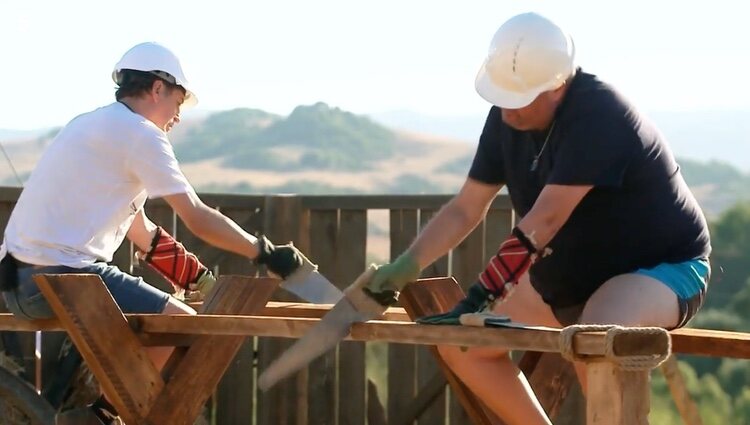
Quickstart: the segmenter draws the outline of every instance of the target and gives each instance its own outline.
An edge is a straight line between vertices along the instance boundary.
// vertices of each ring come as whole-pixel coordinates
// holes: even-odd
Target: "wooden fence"
[[[291,344],[290,340],[275,338],[248,338],[225,375],[213,398],[216,424],[329,424],[333,425],[364,424],[368,415],[371,420],[385,416],[389,423],[454,425],[470,423],[462,408],[445,388],[445,381],[428,349],[414,345],[395,344],[366,346],[365,342],[344,342],[292,378],[264,393],[257,391],[255,383],[257,371],[262,369]],[[450,197],[446,196],[303,196],[291,195],[251,196],[203,194],[201,198],[251,232],[264,234],[277,243],[292,241],[320,266],[320,271],[342,289],[364,270],[367,264],[368,214],[376,210],[388,210],[390,254],[392,259],[406,248],[423,226]],[[463,285],[471,284],[513,225],[513,214],[507,197],[499,196],[493,203],[486,219],[457,248],[423,272],[423,277],[452,275]],[[168,230],[218,274],[256,275],[258,271],[245,258],[210,247],[192,235],[167,204],[161,201],[148,201],[146,212],[153,221]],[[169,285],[155,273],[134,263],[132,246],[126,242],[112,260],[122,269],[144,277],[146,281],[169,291]],[[41,377],[52,375],[51,365],[57,353],[60,335],[48,334],[43,339]],[[21,189],[0,187],[0,228],[4,229]],[[26,368],[31,371],[35,367],[33,334],[21,338],[27,355]],[[295,301],[289,293],[279,291],[274,298],[280,301]],[[427,409],[414,409],[415,400],[432,400]]]

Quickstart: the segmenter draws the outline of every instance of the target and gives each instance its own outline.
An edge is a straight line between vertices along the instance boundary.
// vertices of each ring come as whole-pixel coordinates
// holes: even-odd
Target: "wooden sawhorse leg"
[[[207,335],[197,336],[187,350],[177,350],[171,361],[173,374],[165,380],[147,356],[144,345],[132,329],[99,276],[88,274],[67,274],[63,275],[36,275],[35,279],[42,292],[99,382],[105,395],[128,425],[146,425],[191,423],[197,416],[244,340],[245,336]],[[266,304],[278,284],[278,280],[235,276],[221,276],[203,309],[203,313],[249,315],[259,312]]]
[[[519,366],[529,380],[540,402],[550,417],[554,417],[559,412],[562,402],[577,381],[572,365],[556,353],[546,353],[526,352],[521,360]],[[439,278],[422,279],[407,286],[399,298],[406,311],[412,319],[422,316],[447,312],[466,296],[453,277]],[[474,424],[489,425],[500,425],[504,423],[490,412],[478,398],[459,380],[442,360],[436,348],[430,347],[448,382]],[[535,371],[545,375],[541,378]]]

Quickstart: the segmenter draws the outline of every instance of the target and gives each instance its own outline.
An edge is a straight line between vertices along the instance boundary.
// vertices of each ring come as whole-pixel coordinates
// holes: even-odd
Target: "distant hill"
[[[177,143],[176,153],[184,162],[192,162],[220,157],[233,152],[221,162],[225,166],[238,169],[291,170],[312,169],[335,170],[355,170],[370,167],[375,160],[391,157],[396,136],[391,130],[366,118],[320,103],[308,106],[299,106],[287,117],[281,117],[254,109],[238,109],[216,113],[206,118],[202,125],[186,133]]]

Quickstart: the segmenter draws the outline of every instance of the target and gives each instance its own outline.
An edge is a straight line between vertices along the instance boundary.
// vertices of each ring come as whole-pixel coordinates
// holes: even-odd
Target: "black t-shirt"
[[[503,123],[500,109],[494,106],[490,109],[469,174],[470,178],[486,183],[506,185],[515,211],[521,218],[531,209],[545,184],[570,185],[594,185],[593,189],[586,195],[548,245],[553,252],[535,262],[530,269],[531,282],[547,303],[554,307],[565,307],[585,302],[595,290],[611,277],[664,263],[675,263],[708,256],[711,249],[706,221],[695,199],[684,181],[672,153],[658,130],[610,86],[579,69],[555,115],[555,123],[547,145],[540,155],[536,169],[532,172],[531,164],[543,145],[547,132],[527,132],[515,130]]]

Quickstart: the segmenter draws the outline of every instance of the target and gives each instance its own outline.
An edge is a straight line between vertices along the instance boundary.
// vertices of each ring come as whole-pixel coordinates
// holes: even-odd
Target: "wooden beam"
[[[408,312],[415,318],[426,315],[444,313],[464,297],[463,292],[453,278],[440,278],[436,279],[423,279],[407,286],[401,295],[402,303]],[[463,382],[457,377],[443,360],[436,347],[432,345],[430,349],[452,390],[452,395],[457,398],[465,413],[473,423],[480,425],[503,425],[502,421],[489,411],[479,398],[473,394]]]
[[[680,353],[705,356],[750,359],[750,333],[731,332],[702,329],[682,328],[670,332],[672,339],[672,351],[675,353]]]
[[[258,316],[281,317],[295,317],[322,318],[332,308],[333,304],[315,304],[269,301],[265,307],[257,314]],[[404,309],[400,307],[389,307],[380,320],[395,321],[412,321]]]
[[[99,382],[104,393],[127,423],[137,425],[142,423],[164,386],[164,382],[159,372],[149,358],[145,350],[133,333],[121,311],[98,275],[85,274],[41,275],[33,276],[40,289]]]
[[[371,321],[354,324],[347,339],[359,341],[380,341],[422,345],[495,346],[511,349],[551,352],[559,352],[559,329],[539,327],[496,328],[421,325],[411,322],[385,321]],[[202,315],[198,316],[176,315],[134,315],[127,318],[139,332],[202,335],[225,335],[268,336],[288,338],[299,338],[315,325],[320,319],[227,315]],[[666,340],[657,336],[624,333],[617,336],[614,342],[615,352],[620,356],[657,354],[666,351]],[[581,332],[574,337],[575,351],[582,355],[600,356],[604,354],[605,333],[601,332]]]
[[[622,371],[616,364],[606,361],[594,361],[587,364],[588,395],[587,404],[587,425],[648,425],[648,415],[650,407],[650,401],[649,370],[637,371]]]
[[[750,359],[750,333],[745,333],[702,329],[685,328],[671,331],[672,351],[676,353],[704,356]],[[282,317],[316,318],[321,317],[330,307],[326,305],[316,305],[301,303],[280,303],[271,302],[258,313],[259,316]],[[17,331],[64,331],[62,325],[56,319],[33,321],[28,321],[16,318],[11,313],[0,313],[0,330]],[[384,319],[390,321],[408,321],[406,313],[400,308],[389,308]],[[143,315],[137,314],[125,314],[131,323],[137,323]]]
[[[665,377],[667,384],[678,411],[685,425],[702,425],[702,421],[697,406],[689,394],[683,377],[678,367],[678,363],[675,356],[671,355],[665,362],[660,365],[660,368]]]
[[[30,321],[18,318],[11,313],[0,313],[0,330],[7,331],[19,331],[23,332],[44,331],[65,331],[58,319],[38,320]]]
[[[214,390],[224,372],[244,341],[244,336],[209,335],[200,337],[189,348],[177,365],[168,384],[160,394],[149,414],[145,423],[156,424],[173,424],[192,423],[198,415],[203,405]],[[249,314],[259,311],[266,303],[278,285],[278,280],[266,278],[254,279],[252,283],[248,282],[249,278],[236,276],[221,276],[218,281],[205,309],[217,313]],[[202,318],[200,315],[187,317]]]
[[[448,383],[444,375],[439,370],[424,386],[420,388],[416,398],[410,401],[407,408],[399,412],[394,412],[393,418],[388,421],[389,425],[412,425],[432,403],[440,395],[445,391]]]

